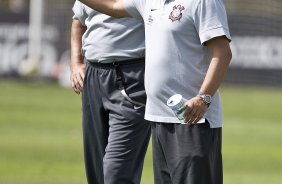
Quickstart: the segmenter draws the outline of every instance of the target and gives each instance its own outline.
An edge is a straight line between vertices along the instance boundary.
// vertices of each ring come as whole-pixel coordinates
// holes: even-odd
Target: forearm
[[[83,57],[81,52],[82,44],[82,37],[86,29],[78,20],[73,20],[71,30],[71,64],[70,62],[71,67],[76,64],[84,63],[83,62]]]
[[[119,18],[124,17],[128,17],[129,15],[124,9],[123,4],[123,0],[78,0],[80,1],[84,4],[100,12],[108,15],[114,17]]]
[[[225,57],[223,58],[213,58],[210,65],[207,73],[203,83],[199,92],[201,94],[208,94],[212,96],[213,96],[220,86],[228,69],[229,64],[231,59],[230,57]]]
[[[232,56],[231,50],[230,49],[229,42],[226,38],[222,37],[221,37],[214,39],[207,43],[208,48],[210,51],[212,55],[212,59],[208,70],[200,90],[199,93],[204,94],[208,94],[212,96],[213,96],[220,86],[228,69]]]

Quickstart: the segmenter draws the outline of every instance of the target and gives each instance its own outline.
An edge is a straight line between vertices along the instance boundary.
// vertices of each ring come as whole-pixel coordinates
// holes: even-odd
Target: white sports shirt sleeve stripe
[[[221,36],[225,36],[230,40],[232,39],[231,38],[228,27],[228,23],[227,19],[226,12],[223,0],[200,0],[195,10],[194,15],[194,20],[196,28],[199,34],[200,39],[202,44],[205,44],[205,42],[213,38]]]

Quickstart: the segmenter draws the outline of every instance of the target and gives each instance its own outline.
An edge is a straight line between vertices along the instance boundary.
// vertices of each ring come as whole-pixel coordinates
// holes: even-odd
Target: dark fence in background
[[[225,0],[226,8],[228,13],[229,25],[232,36],[232,41],[231,45],[233,53],[233,60],[225,81],[227,83],[276,85],[282,85],[282,0]],[[43,21],[44,25],[42,43],[43,50],[41,60],[39,64],[35,64],[31,62],[26,62],[27,58],[27,52],[29,16],[29,0],[0,0],[0,74],[1,78],[15,76],[19,77],[29,74],[42,78],[58,78],[67,77],[64,81],[68,80],[68,74],[67,69],[62,70],[62,66],[66,68],[69,58],[69,43],[72,8],[74,0],[45,0]],[[22,8],[11,6],[13,1],[22,1]],[[58,74],[63,72],[67,73],[63,76],[58,76]]]
[[[233,39],[232,43],[233,59],[230,69],[226,78],[226,82],[249,84],[256,84],[282,86],[282,10],[282,0],[225,0],[229,21],[229,25]]]

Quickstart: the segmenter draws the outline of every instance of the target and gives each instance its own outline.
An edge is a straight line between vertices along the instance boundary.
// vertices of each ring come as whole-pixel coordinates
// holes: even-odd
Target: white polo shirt
[[[225,8],[223,0],[134,0],[123,0],[125,8],[132,17],[139,18],[143,18],[145,27],[146,49],[146,63],[145,86],[147,94],[147,102],[145,119],[156,122],[175,123],[180,123],[171,110],[166,104],[167,99],[174,94],[182,94],[185,99],[190,99],[197,95],[205,77],[211,60],[211,55],[204,43],[212,38],[225,35],[229,39],[231,39],[228,26]],[[211,128],[222,127],[222,111],[219,93],[216,91],[212,102],[205,116],[209,120]]]

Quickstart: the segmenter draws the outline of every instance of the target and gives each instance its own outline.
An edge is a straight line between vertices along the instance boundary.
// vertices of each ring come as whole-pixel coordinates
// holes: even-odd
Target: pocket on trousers
[[[144,79],[145,63],[143,62],[139,63],[126,65],[121,68],[121,70],[123,74],[123,79],[124,87],[125,91],[129,98],[133,100],[134,101],[144,104],[146,104],[146,98],[147,98],[144,85]]]

